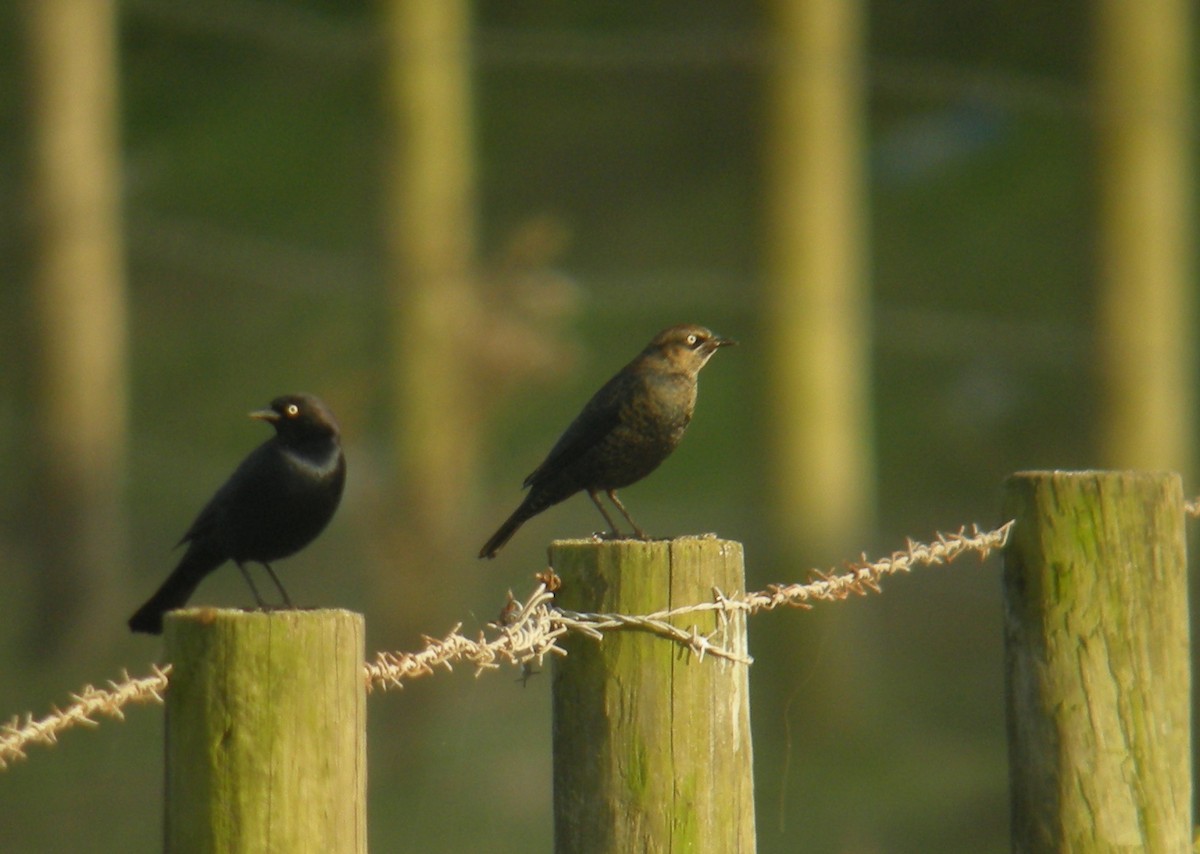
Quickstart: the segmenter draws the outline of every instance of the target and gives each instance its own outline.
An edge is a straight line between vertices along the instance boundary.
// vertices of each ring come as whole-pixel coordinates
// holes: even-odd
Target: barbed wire
[[[572,631],[598,640],[604,632],[627,628],[647,631],[685,646],[700,658],[708,655],[749,666],[753,659],[725,644],[729,616],[739,613],[747,615],[780,607],[811,608],[810,601],[833,601],[879,591],[879,582],[884,576],[911,570],[913,566],[949,563],[965,552],[977,552],[982,560],[1006,543],[1012,525],[1011,521],[993,530],[982,531],[975,525],[969,535],[965,528],[951,534],[939,534],[930,545],[908,540],[905,548],[877,561],[868,561],[865,555],[839,572],[813,571],[817,578],[804,584],[770,585],[765,591],[728,595],[714,587],[712,600],[640,615],[574,612],[552,605],[554,578],[545,579],[524,604],[511,598],[501,621],[487,626],[498,634],[490,639],[483,631],[474,641],[461,635],[457,625],[445,639],[426,638],[426,647],[419,653],[380,652],[366,667],[369,688],[400,688],[405,680],[432,673],[438,665],[450,669],[453,662],[464,660],[476,666],[476,674],[507,664],[518,666],[541,663],[547,654],[565,655],[557,640]],[[705,612],[716,612],[719,626],[710,633],[701,633],[693,626],[683,628],[670,620]]]
[[[0,727],[0,770],[7,768],[12,761],[26,758],[25,749],[32,744],[55,745],[60,733],[76,726],[99,726],[95,716],[101,715],[124,720],[123,707],[130,704],[162,703],[171,665],[151,665],[151,676],[133,678],[124,670],[120,681],[109,681],[108,688],[96,688],[89,684],[71,697],[74,702],[63,710],[54,705],[50,714],[36,721],[28,712],[23,721],[18,716]]]
[[[753,659],[734,647],[730,621],[783,607],[810,609],[813,602],[835,601],[879,591],[882,578],[925,565],[948,564],[964,554],[975,553],[982,560],[1007,543],[1013,522],[991,530],[961,528],[953,534],[938,534],[930,544],[907,540],[905,547],[873,562],[864,555],[839,570],[812,571],[812,581],[772,585],[761,591],[728,594],[714,587],[711,600],[641,615],[576,612],[558,608],[553,601],[558,578],[550,570],[539,575],[539,583],[524,602],[510,595],[499,620],[486,625],[474,639],[462,634],[460,623],[442,638],[425,637],[425,647],[417,652],[381,652],[363,666],[368,690],[399,688],[409,681],[461,663],[473,665],[476,675],[508,665],[524,668],[541,664],[548,655],[566,655],[559,641],[571,632],[600,641],[605,633],[630,629],[652,633],[682,646],[700,658],[711,656],[726,664],[748,666]],[[133,678],[126,672],[103,689],[88,685],[71,697],[72,703],[35,721],[31,713],[0,726],[0,769],[25,756],[31,744],[54,745],[63,731],[78,726],[97,726],[99,716],[124,719],[124,706],[164,702],[171,665],[152,665],[151,675]],[[676,621],[710,611],[716,615],[717,627],[709,633]],[[1188,503],[1188,515],[1200,515],[1200,500]]]

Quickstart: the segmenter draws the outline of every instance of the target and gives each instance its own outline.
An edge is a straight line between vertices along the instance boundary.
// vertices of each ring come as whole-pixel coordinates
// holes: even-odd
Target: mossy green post
[[[1183,498],[1179,475],[1131,472],[1029,472],[1008,479],[1004,516],[1017,520],[1005,556],[1005,625],[1013,850],[1019,852],[1186,852],[1191,850],[1192,794],[1188,606]]]
[[[165,623],[166,658],[173,664],[166,699],[165,851],[170,852],[253,852],[357,854],[366,850],[364,625],[361,615],[342,610],[295,610],[264,613],[209,609],[190,609],[169,614]]]
[[[568,656],[555,659],[553,683],[555,854],[613,854],[629,852],[689,852],[693,854],[747,854],[756,850],[747,665],[707,656],[702,660],[679,644],[644,630],[608,631],[601,642],[574,634],[563,640]],[[550,564],[562,579],[557,603],[567,610],[638,615],[712,600],[714,587],[729,595],[745,590],[742,544],[709,537],[666,541],[556,541],[550,548]],[[732,615],[723,641],[742,654],[747,654],[744,616]],[[675,619],[674,624],[704,633],[716,628],[717,618],[710,611]]]

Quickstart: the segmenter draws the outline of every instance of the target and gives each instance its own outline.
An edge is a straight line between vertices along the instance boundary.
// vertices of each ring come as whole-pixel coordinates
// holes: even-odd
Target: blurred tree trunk
[[[452,535],[469,497],[478,463],[478,427],[470,392],[469,360],[473,359],[477,310],[472,280],[476,255],[475,184],[472,138],[470,7],[464,0],[386,0],[385,25],[388,48],[387,98],[392,134],[387,150],[386,226],[391,258],[391,281],[394,294],[393,353],[394,411],[398,420],[396,445],[402,488],[409,497],[405,511],[419,536],[441,544]]]
[[[772,504],[781,545],[815,550],[817,560],[831,559],[862,547],[862,536],[872,528],[874,481],[870,409],[870,310],[867,286],[867,223],[863,182],[863,70],[864,10],[857,0],[775,0],[770,5],[773,34],[767,151],[767,317],[769,340],[773,489]]]
[[[82,642],[94,652],[98,638],[113,636],[112,627],[90,632],[91,624],[111,621],[125,557],[125,524],[122,495],[126,449],[127,374],[125,297],[121,230],[115,8],[111,0],[31,0],[24,7],[28,29],[32,122],[31,198],[35,232],[33,323],[37,377],[34,385],[36,498],[32,503],[38,559],[32,571],[36,601],[29,618],[37,652],[48,655]]]
[[[768,353],[767,426],[770,431],[771,506],[780,561],[794,561],[799,553],[808,567],[832,563],[861,552],[873,527],[874,482],[870,402],[871,317],[867,284],[867,224],[864,195],[863,84],[864,4],[856,0],[773,0],[769,5],[771,36],[766,173],[766,324]],[[764,738],[788,745],[789,757],[764,756],[766,778],[794,776],[828,744],[862,723],[857,711],[874,706],[876,680],[870,668],[877,642],[872,623],[854,608],[815,611],[809,619],[764,625],[762,644],[781,653],[772,657],[770,686],[755,698],[755,718],[768,722]],[[796,786],[773,802],[781,815],[805,809]],[[804,720],[804,731],[823,735],[805,741],[804,751],[793,751],[790,724]],[[821,649],[819,667],[810,658],[813,649]]]
[[[1195,363],[1192,259],[1195,225],[1191,209],[1194,188],[1190,57],[1193,31],[1190,0],[1099,0],[1097,7],[1096,90],[1099,107],[1100,257],[1100,357],[1106,391],[1101,440],[1105,467],[1174,470],[1189,476],[1194,472]]]
[[[475,298],[476,226],[471,84],[470,7],[466,0],[382,0],[386,60],[384,97],[389,123],[383,155],[385,171],[384,208],[392,315],[390,382],[397,478],[390,519],[380,519],[377,542],[379,570],[370,575],[374,600],[381,604],[372,625],[387,634],[407,634],[445,606],[448,595],[460,602],[470,595],[456,579],[452,593],[438,567],[471,554],[468,545],[456,540],[461,531],[478,463],[478,418],[469,396],[478,322]],[[389,752],[383,774],[423,775],[430,758],[421,740],[408,739]],[[407,719],[418,729],[428,726],[445,709],[434,691],[409,704]]]

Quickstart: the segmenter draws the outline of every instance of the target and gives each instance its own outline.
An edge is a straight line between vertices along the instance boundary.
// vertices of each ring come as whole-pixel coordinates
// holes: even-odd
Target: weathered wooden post
[[[1031,472],[1008,479],[1004,516],[1017,520],[1005,559],[1006,656],[1013,850],[1019,852],[1186,852],[1191,850],[1192,800],[1188,605],[1182,488],[1178,474],[1131,472]]]
[[[747,666],[706,656],[703,660],[679,645],[647,631],[609,632],[601,642],[575,635],[563,641],[569,655],[555,661],[553,687],[555,854],[688,851],[692,854],[748,854],[756,849]],[[713,538],[682,538],[671,541],[556,541],[550,548],[550,564],[563,580],[557,603],[567,610],[637,615],[712,600],[714,586],[728,595],[745,590],[742,544]],[[742,654],[747,652],[744,615],[731,615],[723,641]],[[675,625],[706,632],[716,627],[718,618],[708,611],[674,620]]]
[[[339,610],[248,612],[204,608],[172,613],[165,622],[166,658],[173,663],[166,700],[165,851],[170,852],[321,852],[325,854],[361,854],[366,848],[364,624],[361,615]]]

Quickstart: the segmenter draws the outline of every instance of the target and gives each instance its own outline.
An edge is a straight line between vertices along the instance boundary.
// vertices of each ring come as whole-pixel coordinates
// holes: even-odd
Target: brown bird
[[[603,516],[614,537],[621,536],[597,494],[604,491],[641,539],[649,539],[618,498],[615,490],[637,482],[657,468],[678,445],[694,411],[699,372],[719,347],[736,344],[700,326],[684,324],[661,331],[632,362],[625,366],[591,398],[539,466],[523,481],[529,492],[521,504],[482,548],[478,556],[492,558],[527,519],[585,489]]]

